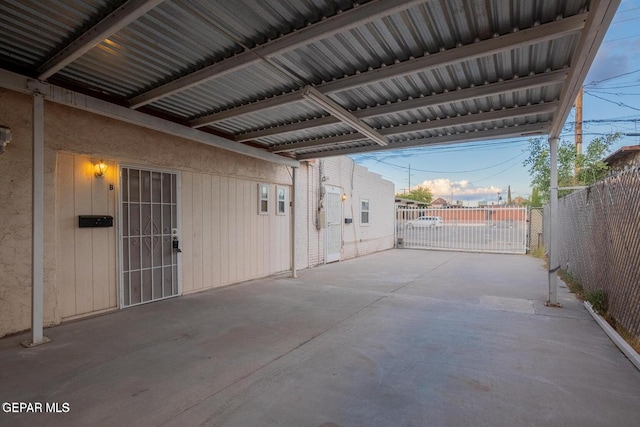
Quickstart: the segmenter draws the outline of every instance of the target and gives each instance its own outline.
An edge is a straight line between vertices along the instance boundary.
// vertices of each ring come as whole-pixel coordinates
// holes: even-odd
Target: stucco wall
[[[31,268],[32,211],[31,192],[32,183],[31,168],[32,110],[30,98],[0,89],[0,124],[11,128],[12,141],[0,157],[0,337],[7,333],[28,328],[31,304],[30,300]],[[45,301],[50,304],[51,295],[50,288],[52,271],[50,260],[46,266],[45,278],[47,285]],[[52,317],[49,312],[45,318],[45,322],[51,322]],[[45,193],[45,197],[50,201],[50,194]],[[50,247],[45,247],[45,253],[49,252]],[[51,163],[46,165],[51,171]]]

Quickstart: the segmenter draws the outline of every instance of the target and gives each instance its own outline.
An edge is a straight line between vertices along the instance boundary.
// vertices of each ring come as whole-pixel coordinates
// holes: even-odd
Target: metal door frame
[[[170,174],[174,174],[176,178],[176,221],[178,232],[178,240],[182,241],[181,227],[182,223],[181,206],[181,171],[173,169],[161,168],[145,165],[124,163],[118,165],[117,183],[118,187],[118,199],[116,205],[116,211],[118,215],[117,245],[118,275],[117,273],[118,283],[117,289],[118,293],[117,297],[120,309],[133,307],[139,305],[176,297],[181,296],[183,292],[182,281],[182,258],[178,253],[177,262],[177,294],[134,304],[124,305],[124,272],[123,268],[124,264],[123,255],[123,234],[122,193],[122,172],[123,168],[140,170]]]

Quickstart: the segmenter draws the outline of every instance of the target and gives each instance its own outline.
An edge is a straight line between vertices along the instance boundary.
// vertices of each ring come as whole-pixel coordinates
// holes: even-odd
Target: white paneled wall
[[[258,181],[194,172],[180,172],[181,190],[180,198],[181,220],[180,239],[182,252],[180,256],[183,294],[238,282],[285,271],[291,268],[290,222],[291,218],[288,200],[285,215],[276,215],[276,184],[269,184],[269,213],[265,215],[258,214]],[[118,202],[117,188],[110,189],[109,185],[115,183],[118,166],[110,163],[106,177],[96,178],[93,174],[93,159],[84,156],[59,153],[57,165],[57,280],[63,319],[117,307],[117,217],[116,207]],[[113,228],[78,228],[78,215],[110,215],[116,218]],[[289,200],[292,188],[286,186]]]
[[[115,215],[117,192],[109,187],[118,169],[114,164],[110,164],[106,176],[100,178],[94,177],[93,164],[95,160],[88,157],[59,153],[57,161],[57,259],[57,273],[58,289],[63,319],[117,307],[116,262],[116,227],[100,228],[78,228],[78,215]]]
[[[182,226],[181,234],[182,250],[183,292],[187,293],[251,279],[289,270],[291,257],[290,232],[290,210],[287,202],[286,215],[276,215],[276,184],[269,184],[269,214],[258,214],[258,181],[184,171],[181,175],[182,189]],[[291,190],[288,186],[287,194],[290,198]]]

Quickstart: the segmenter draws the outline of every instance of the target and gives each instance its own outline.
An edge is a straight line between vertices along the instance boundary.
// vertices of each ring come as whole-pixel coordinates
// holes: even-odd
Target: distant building
[[[622,170],[634,166],[640,166],[640,145],[636,145],[632,146],[624,146],[619,149],[604,159],[604,162],[613,170]]]
[[[395,197],[395,205],[401,207],[427,207],[429,203],[426,203],[409,199],[399,197]]]
[[[442,198],[437,198],[431,202],[430,207],[435,208],[443,208],[448,206],[448,205],[447,201]]]

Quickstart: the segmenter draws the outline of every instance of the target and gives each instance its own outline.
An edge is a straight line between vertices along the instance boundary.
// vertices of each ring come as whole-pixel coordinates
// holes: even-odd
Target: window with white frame
[[[286,213],[287,191],[286,187],[277,186],[277,207],[276,214],[279,215],[285,215]]]
[[[361,225],[368,225],[369,223],[369,210],[370,206],[369,205],[369,199],[361,199]]]
[[[269,212],[269,185],[260,183],[258,186],[258,213],[262,215],[267,215]]]

